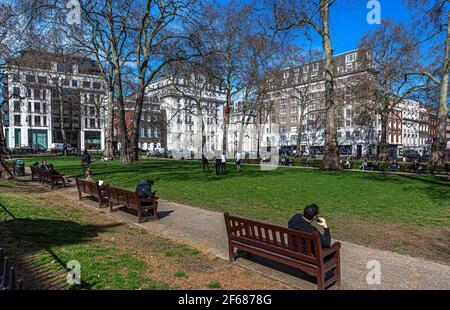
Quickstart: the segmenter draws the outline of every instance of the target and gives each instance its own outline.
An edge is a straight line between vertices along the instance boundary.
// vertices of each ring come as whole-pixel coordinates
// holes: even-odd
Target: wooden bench
[[[98,182],[92,182],[76,178],[76,182],[79,196],[79,200],[82,200],[82,194],[85,194],[98,200],[98,207],[101,208],[103,203],[106,202],[107,198],[106,192],[106,188],[99,185]]]
[[[41,172],[39,166],[37,166],[31,165],[30,167],[32,175],[32,181],[41,181]]]
[[[330,248],[321,248],[320,234],[318,232],[310,233],[306,233],[270,224],[229,215],[229,213],[224,213],[229,245],[229,258],[232,263],[236,258],[235,249],[237,249],[269,259],[316,275],[318,289],[322,290],[334,284],[340,285],[341,278],[340,271],[340,242],[333,243]],[[326,273],[330,271],[334,272],[331,278],[325,279]]]
[[[150,218],[153,220],[158,220],[157,214],[158,204],[157,197],[150,199],[141,199],[136,192],[133,192],[128,190],[111,187],[107,187],[107,196],[109,203],[110,211],[113,212],[114,210],[114,205],[119,205],[136,210],[138,217],[138,223],[143,223],[143,212],[147,209],[153,211],[153,216]],[[147,206],[142,205],[143,202],[147,202],[151,205]]]
[[[51,185],[51,189],[53,189],[54,186],[57,185],[58,181],[61,181],[64,188],[65,186],[65,180],[63,176],[61,175],[55,175],[53,174],[49,171],[42,171],[41,174],[41,184],[48,183]]]

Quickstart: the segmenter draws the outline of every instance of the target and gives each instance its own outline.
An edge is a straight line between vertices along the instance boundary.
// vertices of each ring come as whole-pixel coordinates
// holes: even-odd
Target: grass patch
[[[212,281],[214,282],[210,282],[207,286],[208,288],[213,289],[220,289],[221,287],[220,283],[217,281]]]
[[[184,272],[177,272],[173,275],[178,278],[185,277],[186,275],[186,273]]]
[[[413,249],[415,240],[425,240],[429,237],[424,235],[442,229],[447,230],[450,213],[450,181],[438,177],[428,176],[347,172],[325,172],[283,168],[272,171],[262,171],[256,166],[243,166],[239,175],[230,164],[228,176],[215,176],[213,172],[203,172],[200,162],[192,161],[151,160],[142,160],[138,165],[123,166],[117,161],[103,163],[98,161],[91,166],[95,179],[102,180],[112,185],[133,190],[139,180],[150,177],[156,180],[155,189],[161,198],[176,202],[221,212],[225,211],[238,215],[284,225],[294,213],[301,211],[308,204],[315,203],[321,207],[321,215],[325,217],[332,230],[333,237],[358,243],[401,252],[406,248]],[[50,160],[58,170],[68,175],[76,176],[83,174],[79,158],[71,158],[57,157]],[[402,235],[409,247],[399,247],[394,245],[399,234],[390,233],[380,239],[380,233],[395,231]],[[167,252],[168,256],[181,256],[184,251]],[[25,160],[27,165],[39,159],[30,158]],[[423,250],[425,256],[432,251],[431,244],[429,250]],[[413,255],[423,255],[414,251],[406,250]]]

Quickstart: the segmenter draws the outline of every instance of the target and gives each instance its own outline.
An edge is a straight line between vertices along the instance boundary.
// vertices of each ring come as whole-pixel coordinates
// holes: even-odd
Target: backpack
[[[137,192],[139,197],[142,198],[148,198],[153,196],[153,194],[151,190],[151,185],[148,181],[144,180],[142,180],[137,184],[136,191]]]

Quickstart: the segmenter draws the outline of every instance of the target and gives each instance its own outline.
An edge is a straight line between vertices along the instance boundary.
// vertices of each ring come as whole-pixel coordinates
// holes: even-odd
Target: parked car
[[[414,150],[406,150],[402,152],[401,157],[404,157],[408,161],[420,160],[421,158],[421,156],[419,152]]]

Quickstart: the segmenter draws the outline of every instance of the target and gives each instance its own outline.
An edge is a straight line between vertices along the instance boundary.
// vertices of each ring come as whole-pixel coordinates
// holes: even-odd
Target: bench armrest
[[[338,252],[341,246],[340,242],[336,242],[332,244],[330,248],[323,249],[321,250],[321,254],[322,258],[326,257],[332,254]]]

